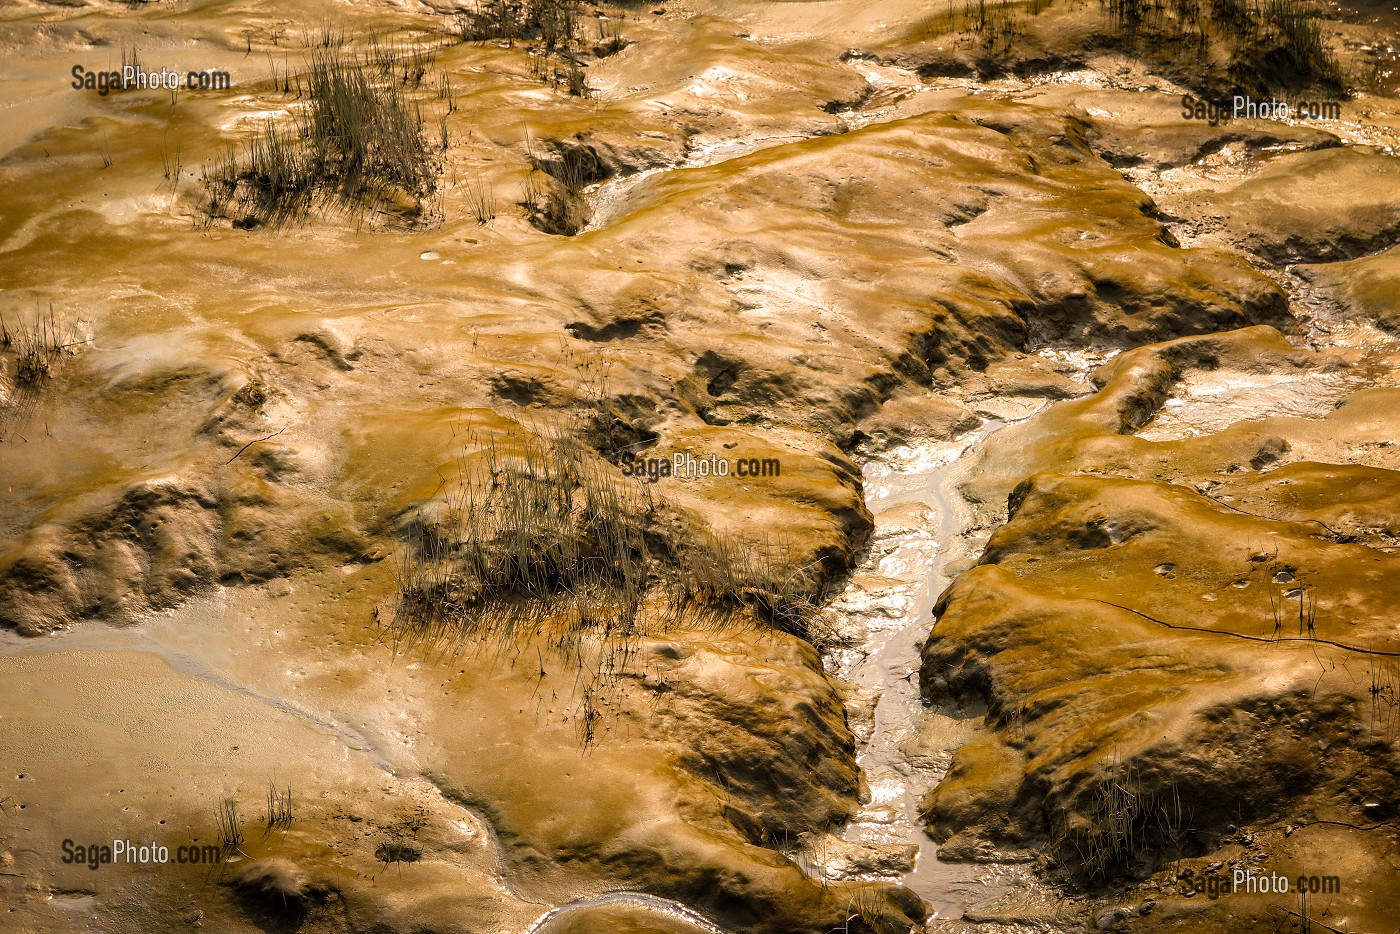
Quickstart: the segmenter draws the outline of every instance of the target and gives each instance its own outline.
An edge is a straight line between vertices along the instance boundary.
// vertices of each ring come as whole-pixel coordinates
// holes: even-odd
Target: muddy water
[[[1046,403],[1039,399],[999,398],[982,408],[983,424],[971,433],[950,441],[927,441],[900,447],[865,464],[863,474],[866,502],[876,520],[869,552],[834,606],[851,647],[829,654],[827,669],[849,687],[851,718],[861,744],[858,760],[868,789],[867,801],[842,834],[848,842],[919,847],[912,871],[887,880],[901,882],[927,901],[933,919],[959,919],[980,904],[1018,892],[1022,910],[1051,915],[1058,900],[1036,882],[1019,854],[991,864],[951,863],[939,860],[937,845],[924,833],[919,811],[920,799],[946,775],[955,749],[977,735],[984,710],[924,707],[918,681],[920,650],[932,626],[932,608],[943,588],[981,552],[990,530],[978,527],[973,507],[960,492],[978,455],[1006,426],[1034,419]],[[1071,361],[1080,380],[1106,356],[1072,355],[1043,351],[1062,365]]]
[[[1046,407],[1041,400],[1005,397],[985,402],[982,427],[955,440],[924,442],[897,448],[866,463],[862,473],[867,504],[876,520],[868,553],[833,606],[853,647],[832,652],[826,659],[829,672],[848,686],[850,718],[860,743],[859,761],[868,792],[862,809],[843,831],[848,842],[919,847],[912,872],[875,878],[901,882],[926,899],[934,919],[986,917],[988,907],[1014,901],[1021,917],[1062,918],[1063,901],[1035,878],[1020,854],[1000,854],[1009,861],[978,864],[943,862],[936,844],[923,833],[919,802],[947,773],[954,751],[980,733],[983,709],[925,708],[918,689],[919,651],[932,629],[932,608],[940,592],[981,553],[991,530],[987,516],[965,499],[961,491],[981,453],[998,443],[1002,429],[1034,420]],[[1156,417],[1136,433],[1146,440],[1168,440],[1217,432],[1235,423],[1283,415],[1319,418],[1367,381],[1345,370],[1296,376],[1193,373],[1177,385]],[[1292,338],[1296,346],[1315,345],[1330,335],[1319,319],[1334,320],[1338,313],[1327,314],[1303,282],[1289,289],[1296,308],[1317,311]],[[1071,371],[1088,391],[1088,374],[1115,354],[1111,351],[1092,354],[1042,350],[1040,355]]]
[[[1378,28],[1380,37],[1364,47],[1373,61],[1375,72],[1371,77],[1380,92],[1390,94],[1400,91],[1400,5],[1392,0],[1342,0],[1332,5],[1339,18],[1352,23],[1356,23]]]
[[[852,721],[861,740],[859,758],[869,791],[861,811],[843,831],[848,842],[916,846],[918,853],[912,872],[886,877],[906,884],[929,902],[937,918],[973,917],[988,900],[1026,889],[1049,907],[1050,897],[1036,889],[1026,864],[954,864],[939,861],[937,847],[923,834],[918,812],[920,798],[946,774],[953,752],[980,731],[981,710],[924,709],[918,691],[919,647],[928,636],[932,603],[951,578],[981,551],[987,533],[959,491],[979,451],[998,443],[1002,428],[1035,417],[1038,400],[1003,399],[986,403],[988,419],[980,430],[953,441],[913,444],[865,465],[865,499],[878,521],[870,553],[834,607],[857,648],[831,655],[828,669],[852,689]],[[406,781],[427,782],[394,766],[367,735],[331,715],[217,672],[228,667],[217,655],[193,655],[171,646],[154,623],[142,631],[72,633],[53,641],[0,642],[0,654],[58,649],[158,653],[184,674],[217,684],[337,734],[346,748],[368,757],[387,774]],[[1217,430],[1224,423],[1278,411],[1317,415],[1349,387],[1326,373],[1310,388],[1275,382],[1246,387],[1192,383],[1149,429],[1168,437]],[[880,123],[937,106],[938,95],[953,92],[1018,95],[1052,83],[1109,87],[1096,72],[1086,71],[1043,77],[1031,82],[920,81],[913,72],[856,59],[849,64],[872,86],[869,100],[840,115],[850,129]],[[748,137],[696,137],[682,162],[602,184],[586,192],[594,210],[590,229],[602,228],[621,218],[665,173],[709,166],[805,137],[756,134]],[[657,929],[719,934],[720,929],[677,903],[629,892],[530,909],[540,916],[525,930],[543,934],[579,929],[598,913],[615,910],[652,918]],[[0,71],[24,83],[25,94],[42,103],[68,93],[59,71],[21,76],[13,61]],[[809,283],[778,281],[771,274],[761,287],[767,305],[814,303]],[[1222,150],[1221,165],[1204,165],[1216,183],[1255,168],[1248,153]],[[225,51],[215,60],[206,56],[189,65],[231,67],[245,85],[240,57]],[[476,813],[457,806],[461,822],[490,837],[501,865],[491,826]],[[234,120],[262,119],[265,110],[221,121],[227,130]],[[1174,186],[1189,183],[1189,170],[1166,180]],[[11,107],[10,114],[31,117],[41,110]],[[426,261],[439,253],[412,251]],[[77,111],[80,97],[63,99]]]
[[[868,801],[845,831],[846,840],[865,843],[918,845],[914,870],[899,880],[927,900],[935,918],[958,918],[966,907],[1000,889],[998,874],[976,866],[940,862],[935,844],[923,833],[918,811],[919,800],[947,771],[952,751],[974,730],[975,711],[924,711],[918,688],[919,647],[928,635],[933,600],[953,574],[949,565],[972,554],[972,543],[958,533],[966,527],[969,511],[955,488],[967,456],[1003,424],[993,421],[964,440],[906,447],[864,468],[867,504],[876,518],[875,539],[865,563],[836,603],[847,636],[860,647],[833,653],[827,661],[832,674],[854,687],[858,695],[874,702],[872,722],[858,759],[868,787]],[[936,736],[932,754],[910,755],[905,747],[920,731]]]

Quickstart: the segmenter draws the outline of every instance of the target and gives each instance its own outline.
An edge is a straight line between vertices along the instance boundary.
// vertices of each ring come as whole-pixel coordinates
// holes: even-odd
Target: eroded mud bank
[[[22,930],[334,930],[819,932],[1110,927],[1269,931],[1288,910],[1350,930],[1394,928],[1394,597],[1395,101],[1362,94],[1337,126],[1183,120],[1179,74],[1103,46],[1064,56],[1065,31],[1091,13],[1054,8],[1018,78],[953,67],[972,49],[915,3],[709,4],[606,11],[585,61],[587,98],[545,85],[531,41],[463,42],[441,9],[253,3],[16,5],[0,18],[5,68],[0,283],[11,332],[61,334],[38,375],[21,339],[0,357],[0,620],[4,626],[0,892]],[[278,228],[233,205],[210,212],[205,175],[224,153],[309,106],[287,84],[334,15],[354,48],[375,33],[435,52],[434,80],[404,91],[444,119],[443,175],[431,198],[381,190],[364,212],[322,209]],[[1344,889],[1328,902],[1185,899],[1178,875],[1247,868],[1296,874],[1345,866]],[[228,91],[97,95],[66,87],[73,63],[114,68],[133,46],[147,63],[230,72]],[[215,865],[74,865],[61,844],[121,839],[219,847]],[[728,475],[632,470],[651,464],[725,461]]]

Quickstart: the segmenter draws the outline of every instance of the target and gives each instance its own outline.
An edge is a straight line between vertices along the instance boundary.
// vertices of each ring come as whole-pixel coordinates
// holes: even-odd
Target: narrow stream
[[[847,636],[859,647],[831,653],[826,661],[831,674],[854,689],[858,702],[874,703],[869,719],[859,710],[852,719],[863,739],[859,757],[870,799],[844,830],[844,839],[855,843],[912,845],[919,848],[912,871],[898,879],[928,902],[934,918],[959,918],[968,905],[998,893],[997,872],[986,865],[941,863],[935,843],[923,833],[919,801],[946,773],[953,750],[971,735],[980,711],[926,710],[918,689],[919,651],[931,628],[931,610],[937,596],[956,573],[955,563],[974,556],[973,543],[959,532],[970,525],[971,511],[957,490],[969,456],[1008,422],[993,419],[961,440],[910,445],[865,466],[866,503],[877,520],[869,555],[835,603]],[[906,746],[922,733],[923,740],[913,755]]]
[[[863,487],[876,524],[867,555],[833,604],[852,647],[828,654],[827,671],[851,689],[848,711],[860,745],[858,758],[868,790],[868,800],[842,833],[848,843],[918,847],[911,872],[891,876],[867,875],[904,884],[927,901],[933,919],[958,919],[976,905],[1014,892],[1034,903],[1041,886],[1024,863],[950,863],[939,860],[937,846],[924,832],[919,810],[922,798],[945,777],[955,750],[982,732],[982,709],[926,708],[919,689],[920,650],[932,627],[932,608],[944,588],[980,554],[991,531],[977,526],[978,518],[960,490],[979,454],[1003,428],[1035,419],[1048,404],[1039,398],[988,399],[980,428],[953,440],[916,442],[889,451],[864,465]],[[1070,368],[1090,392],[1087,374],[1113,353],[1088,354],[1043,350],[1040,354]]]
[[[870,876],[904,884],[928,902],[932,917],[957,919],[992,897],[1036,887],[1026,864],[973,864],[940,862],[937,845],[924,833],[919,802],[947,773],[954,751],[982,731],[980,709],[925,708],[919,690],[920,650],[932,627],[931,610],[942,589],[982,551],[988,532],[977,527],[975,513],[959,491],[978,452],[994,442],[1000,429],[1036,418],[1044,404],[1038,401],[985,419],[979,428],[955,440],[914,442],[868,461],[862,469],[866,503],[876,521],[868,554],[832,605],[852,646],[826,655],[827,671],[850,689],[849,711],[859,742],[858,760],[869,792],[860,810],[841,832],[847,842],[917,849],[911,870]],[[348,748],[362,752],[387,774],[399,780],[429,781],[399,772],[360,732],[289,702],[257,693],[219,675],[206,663],[134,630],[84,629],[43,643],[0,632],[0,655],[53,651],[142,651],[159,653],[178,671],[274,707],[337,734]],[[1272,412],[1318,415],[1356,387],[1351,377],[1323,374],[1306,394],[1295,381],[1267,396],[1264,384],[1246,387],[1255,409],[1235,411],[1221,393],[1242,390],[1197,380],[1143,434],[1144,438],[1220,430],[1222,424],[1254,416],[1261,396]],[[633,196],[654,176],[677,170],[710,166],[803,136],[721,140],[695,145],[684,162],[602,182],[585,191],[593,217],[583,232],[604,227],[626,214]],[[899,104],[924,92],[961,88],[971,93],[1033,91],[1035,86],[947,79],[926,85],[911,72],[856,58],[852,64],[872,87],[870,103],[841,114],[852,130],[900,116]],[[723,934],[720,928],[679,903],[641,893],[619,892],[568,903],[544,912],[526,934],[545,934],[575,913],[622,904],[707,934]],[[1154,170],[1128,174],[1145,191],[1208,174],[1247,173],[1257,156],[1227,150],[1212,163],[1180,168],[1174,176]],[[1296,307],[1304,304],[1315,313],[1304,336],[1323,343],[1350,334],[1297,276],[1285,280]],[[480,829],[495,852],[500,883],[512,895],[498,841],[485,816],[443,797]],[[1332,129],[1349,142],[1392,143],[1391,139],[1354,123]],[[1103,359],[1086,356],[1075,363],[1081,377]],[[1063,74],[1036,83],[1080,83],[1080,76]],[[1209,412],[1215,421],[1192,417],[1195,411]],[[1340,330],[1338,336],[1318,327],[1324,323]]]

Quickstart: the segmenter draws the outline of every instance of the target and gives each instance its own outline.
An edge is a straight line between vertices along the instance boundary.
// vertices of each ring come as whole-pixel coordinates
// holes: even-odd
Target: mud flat
[[[1396,106],[1385,81],[1329,86],[1386,58],[1375,21],[1254,22],[1249,44],[1179,10],[1127,38],[1122,20],[1068,4],[998,7],[976,21],[910,2],[689,3],[577,10],[573,26],[429,4],[12,4],[1,15],[0,225],[0,900],[7,930],[219,931],[744,932],[1395,929],[1398,568]],[[1270,89],[1269,63],[1312,24],[1324,40],[1295,65],[1344,108],[1337,122],[1203,121],[1181,114],[1182,96]],[[230,74],[230,88],[100,93],[69,88],[72,65],[113,70],[137,55],[144,66]],[[1289,893],[1220,889],[1234,874],[1294,880]],[[171,858],[109,861],[101,848],[118,839]],[[1190,26],[1204,36],[1190,61],[1160,43]],[[368,146],[326,127],[397,128]]]

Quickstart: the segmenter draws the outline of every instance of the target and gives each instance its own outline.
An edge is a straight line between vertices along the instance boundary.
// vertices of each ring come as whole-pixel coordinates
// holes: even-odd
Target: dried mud
[[[1381,79],[1346,100],[1341,121],[1201,121],[1182,117],[1180,98],[1239,73],[1169,61],[1113,41],[1098,10],[1050,3],[1000,53],[912,1],[694,2],[588,10],[583,97],[543,81],[534,41],[460,41],[450,9],[429,4],[19,2],[1,11],[0,298],[8,336],[0,367],[0,929],[34,931],[804,932],[1395,930],[1400,890],[1396,596],[1400,531],[1399,107]],[[286,84],[330,21],[358,48],[376,34],[434,52],[433,80],[405,91],[444,122],[443,174],[429,194],[379,188],[363,204],[327,199],[291,223],[269,224],[237,204],[207,211],[211,165],[307,106]],[[73,91],[70,67],[117,68],[131,47],[146,65],[228,70],[234,86],[222,91]],[[218,848],[208,864],[76,864],[65,845],[114,841]],[[1190,881],[1239,871],[1337,877],[1338,892],[1199,895]],[[1383,67],[1389,22],[1353,11],[1327,33],[1348,68]],[[761,476],[630,475],[630,464],[684,459],[779,465]]]

